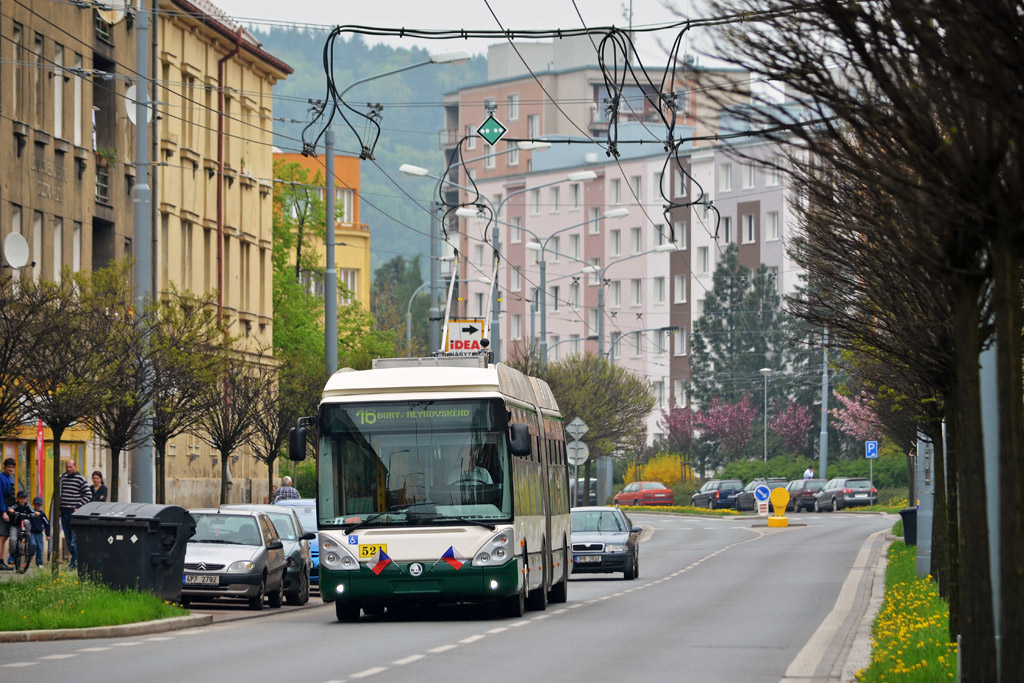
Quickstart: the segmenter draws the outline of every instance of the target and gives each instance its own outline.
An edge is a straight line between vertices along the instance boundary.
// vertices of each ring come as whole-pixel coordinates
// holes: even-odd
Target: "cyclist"
[[[28,565],[32,540],[28,533],[31,527],[28,523],[23,526],[23,520],[30,520],[34,515],[34,511],[27,505],[27,493],[23,491],[18,491],[15,505],[7,510],[10,520],[10,543],[12,556],[11,558],[14,568],[23,573],[27,569]]]

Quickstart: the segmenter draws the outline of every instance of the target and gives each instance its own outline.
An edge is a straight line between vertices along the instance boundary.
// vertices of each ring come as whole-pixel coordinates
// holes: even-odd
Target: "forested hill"
[[[418,208],[383,174],[382,169],[418,200],[429,201],[434,181],[403,177],[397,169],[405,162],[441,172],[444,157],[439,147],[439,132],[443,126],[443,94],[486,79],[486,59],[478,57],[459,65],[436,64],[377,79],[355,87],[345,98],[355,107],[366,112],[366,103],[383,104],[380,136],[375,153],[377,168],[372,161],[362,161],[362,220],[370,225],[372,236],[372,269],[399,253],[409,256],[429,254],[429,214]],[[328,32],[278,28],[266,32],[253,30],[268,52],[291,66],[295,73],[275,86],[274,117],[288,122],[274,121],[275,145],[283,151],[300,151],[302,130],[310,119],[310,100],[323,100],[327,90],[322,56]],[[335,85],[339,92],[357,80],[427,60],[430,56],[423,49],[399,49],[382,46],[369,47],[360,36],[334,41]],[[340,117],[334,118],[336,149],[353,154],[360,150],[354,134]],[[361,136],[370,134],[360,117],[349,116]],[[438,42],[437,50],[460,49],[460,45]],[[429,264],[421,261],[425,273]]]

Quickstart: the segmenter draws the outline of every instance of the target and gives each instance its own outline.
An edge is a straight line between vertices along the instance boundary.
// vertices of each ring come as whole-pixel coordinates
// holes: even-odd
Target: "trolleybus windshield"
[[[507,413],[503,402],[497,398],[488,400],[441,400],[330,404],[322,405],[318,479],[318,510],[320,527],[361,527],[490,523],[511,519],[512,504],[511,479],[507,448]]]

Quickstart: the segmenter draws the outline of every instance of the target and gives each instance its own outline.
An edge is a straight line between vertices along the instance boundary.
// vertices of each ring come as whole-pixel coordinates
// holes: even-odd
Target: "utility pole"
[[[829,389],[828,366],[828,328],[825,326],[823,340],[823,361],[822,384],[822,403],[821,422],[820,445],[819,466],[820,478],[827,479],[828,429],[828,397]]]
[[[440,213],[442,208],[438,202],[432,200],[431,207],[430,241],[430,300],[428,312],[429,320],[429,346],[428,350],[431,355],[440,349],[440,309],[438,303],[440,272]]]
[[[136,182],[133,188],[133,204],[134,234],[133,247],[135,262],[135,315],[143,315],[146,311],[152,294],[151,283],[152,262],[151,255],[151,189],[149,183],[149,130],[148,119],[149,97],[149,37],[150,9],[143,4],[138,8],[135,28],[137,57],[136,100]],[[131,502],[153,503],[154,499],[154,464],[152,456],[151,423],[144,420],[142,428],[145,435],[143,442],[131,452]],[[149,405],[147,415],[152,411]]]
[[[334,134],[332,128],[325,130],[326,198],[326,210],[325,214],[326,232],[325,247],[326,251],[325,288],[325,366],[328,377],[337,371],[338,355],[337,286],[337,272],[335,262],[335,232],[336,228],[335,217],[335,191]]]

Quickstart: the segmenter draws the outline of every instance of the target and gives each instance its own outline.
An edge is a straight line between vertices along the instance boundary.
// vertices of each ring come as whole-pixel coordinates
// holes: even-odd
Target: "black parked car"
[[[877,504],[877,491],[870,480],[865,478],[834,478],[829,481],[815,497],[814,506],[815,513],[825,510],[837,511],[843,508],[857,506],[867,506]]]
[[[791,481],[786,488],[790,495],[790,499],[786,509],[796,512],[813,509],[816,496],[826,484],[826,480],[822,479],[801,479]]]
[[[767,478],[758,478],[753,480],[739,493],[734,497],[734,506],[737,511],[749,510],[754,511],[757,507],[754,492],[757,487],[763,485],[767,486],[770,491],[778,487],[785,486],[786,482],[786,478],[776,477],[771,477]]]
[[[743,483],[739,480],[723,480],[713,479],[705,483],[691,498],[691,506],[698,507],[705,507],[712,510],[720,508],[730,508],[734,507],[735,496],[743,490]]]

